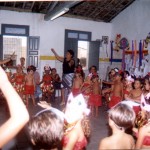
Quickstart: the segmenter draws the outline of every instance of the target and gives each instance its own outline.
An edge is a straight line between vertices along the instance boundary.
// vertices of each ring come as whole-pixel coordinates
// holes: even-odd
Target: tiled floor
[[[105,108],[103,105],[99,110],[99,117],[97,118],[90,117],[91,124],[92,130],[91,128],[92,132],[91,136],[90,141],[86,149],[87,150],[98,150],[98,147],[100,140],[108,135],[107,117],[107,112],[106,114]],[[3,150],[36,150],[30,143],[25,131],[25,127],[16,137],[3,147]],[[7,111],[6,110],[5,103],[4,103],[0,101],[0,126],[8,117],[9,116]],[[42,109],[38,106],[33,107],[31,102],[29,109],[30,116],[34,115],[37,112]],[[54,104],[54,108],[55,107],[59,108],[58,107],[57,103],[60,103],[60,101],[61,100],[57,99]]]

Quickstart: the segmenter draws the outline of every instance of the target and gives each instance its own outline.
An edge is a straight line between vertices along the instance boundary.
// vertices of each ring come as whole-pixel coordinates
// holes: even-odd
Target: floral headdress
[[[48,65],[44,66],[44,70],[46,71],[47,70],[51,70],[51,67],[47,64]]]

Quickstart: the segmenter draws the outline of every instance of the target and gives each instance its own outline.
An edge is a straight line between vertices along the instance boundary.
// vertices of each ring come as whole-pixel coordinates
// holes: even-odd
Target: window
[[[11,63],[10,65],[10,62],[6,65],[11,66],[15,66],[18,64],[20,64],[20,58],[23,57],[26,59],[25,64],[26,66],[33,65],[37,67],[38,69],[39,59],[39,47],[40,37],[38,36],[29,36],[29,26],[22,25],[18,25],[2,24],[1,31],[2,35],[0,35],[0,43],[1,41],[0,48],[0,58],[3,59],[10,57],[10,56],[14,51],[15,53],[15,57]]]
[[[26,61],[27,55],[27,41],[29,34],[29,26],[19,25],[2,24],[1,32],[2,34],[2,51],[1,53],[3,57],[2,59],[6,59],[6,58],[10,57],[10,56],[14,51],[15,53],[15,57],[14,57],[12,62],[10,62],[7,64],[5,65],[12,66],[17,66],[15,65],[20,64],[20,58],[23,57],[24,57]]]
[[[23,57],[24,57],[26,61],[27,52],[26,54],[27,50],[27,37],[21,36],[10,36],[4,35],[3,38],[3,57],[4,59],[9,58],[12,53],[15,52],[15,58],[14,56],[12,64],[9,65],[12,66],[10,65],[16,66],[18,64],[20,64],[20,58]],[[25,65],[26,67],[26,64]]]
[[[80,63],[85,71],[86,70],[88,69],[88,63],[89,49],[89,42],[85,41],[78,41],[78,53],[77,57],[78,59],[79,57]]]

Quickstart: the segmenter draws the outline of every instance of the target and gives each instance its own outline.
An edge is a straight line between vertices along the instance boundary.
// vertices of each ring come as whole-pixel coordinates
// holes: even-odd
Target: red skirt
[[[91,94],[89,98],[89,105],[94,106],[102,106],[102,99],[101,101],[102,96],[98,94]]]
[[[120,102],[121,102],[122,98],[118,96],[114,96],[114,94],[111,98],[110,102],[109,103],[109,108],[111,108]]]
[[[30,95],[34,95],[34,85],[25,85],[25,94],[28,95],[29,94]]]
[[[80,94],[80,89],[78,88],[72,88],[73,97],[74,96],[78,96],[76,95]]]

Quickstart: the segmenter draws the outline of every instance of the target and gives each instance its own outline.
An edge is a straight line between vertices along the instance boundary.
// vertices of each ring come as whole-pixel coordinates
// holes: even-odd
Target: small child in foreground
[[[127,104],[118,103],[118,104],[111,108],[108,114],[109,120],[109,126],[111,127],[112,131],[112,135],[101,140],[99,147],[99,150],[104,149],[134,149],[135,147],[135,142],[132,136],[124,132],[128,129],[132,128],[134,124],[135,118],[135,114],[132,108],[126,105]]]

